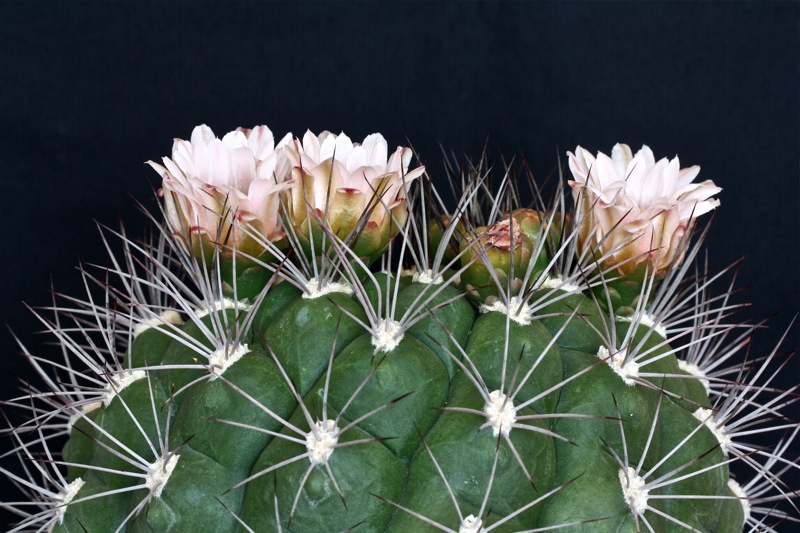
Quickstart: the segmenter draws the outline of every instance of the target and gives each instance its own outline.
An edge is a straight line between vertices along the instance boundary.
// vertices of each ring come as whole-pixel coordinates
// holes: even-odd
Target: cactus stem
[[[138,503],[117,528],[117,532],[123,530],[128,522],[145,508],[152,498],[159,498],[179,457],[168,448],[169,430],[163,435],[160,425],[163,421],[158,419],[153,387],[149,374],[146,375],[151,409],[157,442],[153,442],[146,431],[142,421],[135,415],[117,389],[115,396],[130,420],[131,424],[145,440],[154,460],[150,462],[142,455],[132,450],[116,435],[102,427],[80,410],[76,411],[82,420],[91,426],[93,430],[98,432],[97,436],[80,431],[106,452],[133,467],[134,471],[124,469],[110,468],[53,459],[46,440],[40,433],[38,442],[44,449],[48,462],[54,465],[86,469],[107,475],[123,476],[135,480],[142,480],[138,484],[96,493],[88,496],[78,497],[83,483],[80,477],[67,484],[59,470],[54,469],[55,476],[46,473],[46,479],[60,487],[58,495],[49,497],[55,510],[49,515],[47,531],[52,530],[56,522],[60,523],[68,507],[92,499],[109,497],[118,494],[144,489],[149,493]],[[172,415],[172,402],[167,402],[166,428]],[[35,488],[42,495],[46,494],[45,489]],[[25,453],[30,454],[25,447]],[[40,513],[40,519],[45,516]]]
[[[423,515],[406,507],[392,501],[382,496],[373,493],[369,493],[373,496],[393,507],[402,511],[437,529],[450,533],[457,533],[456,531],[446,527],[431,519],[426,517]]]
[[[225,491],[223,494],[229,493],[241,487],[262,476],[288,465],[309,457],[310,453],[308,452],[303,453],[285,460],[257,472],[237,483]],[[279,434],[274,436],[279,436]]]
[[[262,476],[308,457],[310,463],[299,485],[290,513],[289,524],[296,509],[301,491],[314,468],[324,465],[330,479],[343,502],[345,498],[334,477],[328,461],[335,450],[339,448],[385,440],[381,438],[358,439],[340,443],[339,438],[356,425],[400,400],[409,394],[390,401],[357,418],[343,427],[339,428],[340,418],[374,375],[377,369],[385,358],[380,359],[350,397],[333,420],[328,418],[328,390],[330,383],[330,374],[334,358],[338,329],[337,325],[327,371],[323,393],[322,418],[315,420],[269,343],[265,343],[267,349],[283,378],[292,392],[309,427],[309,431],[304,431],[282,418],[223,376],[219,377],[237,392],[284,426],[295,433],[297,437],[229,420],[215,419],[211,420],[268,434],[292,442],[303,445],[306,451],[265,469],[258,471],[229,488],[226,494]]]
[[[666,282],[658,287],[659,291],[651,303],[650,299],[656,279],[647,267],[639,296],[635,298],[635,309],[628,308],[629,316],[620,315],[613,306],[606,278],[601,280],[605,295],[607,312],[603,310],[599,301],[591,294],[602,323],[600,327],[588,324],[604,342],[597,355],[608,362],[612,369],[630,386],[635,382],[650,388],[656,388],[655,384],[643,378],[666,377],[670,379],[708,379],[708,376],[658,372],[648,373],[643,371],[646,367],[697,345],[707,347],[713,344],[712,338],[725,336],[733,327],[717,323],[721,316],[712,317],[712,323],[705,318],[695,322],[694,327],[676,327],[682,319],[677,318],[671,322],[666,322],[675,315],[681,316],[688,301],[698,297],[703,290],[696,287],[686,289],[687,294],[674,292],[683,280],[682,276],[669,276]],[[622,336],[617,330],[616,323],[631,323]],[[682,300],[681,304],[674,307],[675,300]],[[682,344],[677,341],[689,337]]]
[[[449,277],[442,283],[430,282],[424,290],[420,291],[399,321],[401,323],[405,325],[406,330],[427,316],[434,316],[435,311],[439,309],[447,306],[465,296],[465,294],[461,293],[440,303],[433,307],[429,307],[431,302],[447,287],[451,285],[459,276],[465,268],[462,268]]]
[[[204,419],[214,422],[226,424],[232,426],[246,429],[266,434],[299,444],[305,445],[306,441],[300,438],[290,436],[263,428],[262,427],[214,417],[208,417]],[[226,378],[220,378],[224,380]]]
[[[550,206],[532,182],[534,201],[523,210],[513,168],[507,164],[497,193],[488,183],[483,160],[452,187],[461,198],[452,216],[433,187],[411,192],[404,181],[400,208],[384,199],[385,184],[373,185],[367,211],[352,228],[327,224],[337,216],[327,208],[337,187],[330,174],[324,211],[302,198],[301,221],[285,216],[289,207],[281,196],[280,230],[265,236],[224,199],[209,212],[223,221],[215,235],[189,219],[179,228],[154,219],[154,233],[142,243],[98,224],[110,267],[80,266],[85,292],[79,299],[53,292],[53,305],[35,313],[61,350],[61,360],[32,355],[20,344],[24,356],[44,382],[1,404],[27,415],[19,426],[6,419],[13,446],[0,459],[18,457],[23,473],[0,471],[29,501],[0,502],[0,507],[22,517],[13,533],[83,529],[117,531],[205,525],[194,514],[201,509],[242,531],[339,530],[358,520],[373,531],[406,530],[406,516],[448,533],[484,533],[533,527],[526,533],[578,526],[605,519],[601,500],[574,507],[596,496],[595,475],[610,487],[616,529],[738,529],[739,503],[727,506],[715,517],[703,501],[739,500],[747,529],[772,532],[777,523],[800,523],[798,505],[786,479],[800,472],[796,451],[800,426],[783,415],[799,398],[800,385],[783,391],[776,383],[791,359],[776,350],[764,357],[749,358],[750,336],[763,324],[731,323],[729,317],[740,309],[726,280],[736,264],[716,273],[696,260],[709,227],[691,247],[687,230],[672,269],[658,268],[658,247],[615,263],[614,258],[638,237],[578,246],[588,222],[585,201],[568,213],[562,181]],[[429,407],[446,413],[418,433],[422,446],[403,455],[378,448],[395,434],[405,440],[406,413],[367,420],[414,393],[409,404],[431,392],[413,384],[383,391],[384,377],[405,363],[388,353],[414,347],[420,333],[449,370],[435,379],[450,390]],[[349,320],[345,333],[302,339],[314,354],[312,378],[298,371],[308,360],[292,357],[296,335],[279,320],[304,318],[285,306],[337,293],[327,300],[371,335],[364,336]],[[236,473],[224,463],[237,450],[215,440],[220,432],[196,418],[254,432],[242,449],[259,457]],[[357,460],[378,472],[375,450],[387,456],[376,501],[369,502]],[[203,472],[209,442],[227,473],[206,486],[194,482]],[[478,303],[451,320],[446,307],[465,295],[463,289],[481,291]],[[268,366],[270,389],[258,389],[258,375],[227,369],[245,362]],[[598,386],[618,388],[616,419],[595,396]],[[546,501],[576,480],[585,451],[597,462],[585,481]],[[273,495],[260,494],[266,483],[249,485],[236,496],[221,497],[267,474],[273,476]],[[374,209],[389,211],[391,229],[376,238]],[[171,433],[194,436],[195,451],[172,447]],[[493,266],[490,248],[511,253],[508,269]],[[91,516],[113,502],[114,525]],[[645,256],[656,258],[627,279],[623,273]],[[463,431],[476,440],[475,450],[454,439]],[[241,234],[262,245],[236,250]],[[530,447],[541,445],[545,463],[542,471]],[[253,406],[242,410],[221,405],[230,399]],[[488,232],[486,250],[469,242]],[[109,235],[120,238],[122,252],[111,251]],[[735,481],[728,478],[728,465],[741,466]],[[618,383],[606,363],[632,388]],[[218,379],[207,391],[195,385]],[[324,385],[318,378],[328,356]],[[340,350],[345,336],[354,350]],[[310,503],[314,490],[326,499]],[[604,450],[596,445],[611,431]],[[195,505],[200,495],[211,505]],[[605,419],[584,425],[579,419]]]
[[[526,504],[489,525],[485,526],[482,520],[474,515],[464,516],[453,489],[448,481],[446,476],[422,434],[417,430],[423,445],[446,489],[459,519],[459,530],[454,530],[427,517],[422,514],[381,496],[371,493],[376,498],[439,530],[451,533],[461,533],[465,531],[475,531],[483,533],[488,533],[555,494],[574,482],[576,478],[571,479],[565,483],[530,501]],[[503,437],[499,437],[495,451],[491,473],[489,477],[481,506],[477,516],[482,517],[486,511],[489,497],[495,480],[497,464],[500,451],[500,439]],[[527,530],[520,533],[529,533],[566,527],[597,521],[598,520],[590,520],[562,524],[540,529]],[[463,529],[466,527],[478,527],[481,529]]]
[[[631,511],[639,529],[639,519],[644,522],[650,532],[654,530],[647,518],[646,512],[652,512],[688,530],[700,531],[648,503],[652,500],[691,499],[710,499],[714,500],[739,499],[739,496],[675,494],[660,494],[659,489],[703,474],[738,460],[738,458],[727,459],[678,475],[693,466],[714,451],[715,447],[657,477],[653,475],[695,436],[701,430],[707,426],[707,422],[698,419],[698,425],[668,450],[662,450],[662,458],[645,472],[643,466],[653,440],[662,408],[663,398],[667,395],[662,388],[644,448],[638,463],[634,463],[628,453],[626,434],[616,399],[613,400],[616,407],[621,440],[623,450],[622,457],[607,444],[605,445],[619,464],[619,475],[623,498]]]
[[[440,327],[442,327],[459,352],[459,356],[454,355],[449,349],[431,337],[463,372],[476,388],[487,406],[492,402],[488,388],[483,378],[471,358],[460,345],[445,328],[443,324],[439,322]],[[508,389],[511,393],[509,397],[512,401],[521,392],[522,388],[532,375],[545,356],[552,348],[569,323],[568,319],[550,340],[518,384],[516,383],[521,361],[518,358]],[[557,391],[567,384],[600,365],[603,361],[599,361],[594,365],[590,365],[566,378],[538,394],[513,407],[515,413]],[[516,421],[528,419],[541,418],[606,418],[597,416],[576,414],[552,414],[515,416]],[[519,428],[541,433],[566,442],[572,442],[564,437],[546,429],[536,426],[515,423],[508,429]],[[503,368],[500,393],[502,394],[505,387],[508,360],[509,316],[506,320],[506,344],[504,349]],[[440,409],[446,411],[455,411],[486,417],[488,412],[456,406],[447,406]],[[479,426],[480,430],[491,426],[490,421]],[[510,440],[506,439],[516,456],[516,452]],[[522,461],[518,458],[520,466],[527,472]],[[576,315],[577,309],[570,315],[570,320]]]
[[[365,323],[347,310],[334,303],[345,314],[363,326],[372,336],[371,342],[376,352],[390,352],[397,347],[408,329],[428,315],[462,297],[462,293],[429,309],[430,302],[449,286],[450,283],[430,284],[417,295],[402,317],[396,320],[397,300],[400,289],[399,277],[402,271],[402,260],[405,247],[401,248],[400,257],[396,275],[387,274],[385,288],[381,286],[377,279],[369,270],[366,264],[348,248],[343,246],[333,237],[330,244],[339,256],[355,296],[366,312],[368,323]],[[348,257],[367,273],[368,279],[376,288],[376,301],[374,305],[369,299],[366,288],[350,262],[346,260]],[[447,279],[449,283],[461,273],[463,269]],[[391,264],[392,249],[390,246],[388,256]]]
[[[459,518],[460,524],[458,532],[436,522],[416,512],[380,496],[374,495],[383,501],[438,529],[452,533],[485,533],[495,527],[483,528],[483,524],[481,520],[473,515],[464,517],[453,490],[448,481],[434,455],[418,428],[416,428],[422,443],[444,484],[457,513]],[[500,437],[498,437],[498,442],[496,447],[491,471],[478,516],[482,516],[486,509],[489,497],[495,478],[497,465],[499,454]]]
[[[242,527],[249,533],[255,533],[253,529],[248,525],[224,502],[217,497],[215,497],[216,501],[236,520],[238,524]],[[278,533],[282,533],[282,528],[278,519],[277,530]],[[278,517],[277,508],[277,492],[275,496],[276,517]]]

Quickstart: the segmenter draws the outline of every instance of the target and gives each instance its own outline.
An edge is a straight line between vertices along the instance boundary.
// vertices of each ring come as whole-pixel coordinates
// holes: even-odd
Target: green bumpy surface
[[[624,458],[652,481],[680,469],[650,493],[645,518],[658,531],[685,531],[684,527],[666,516],[704,532],[742,531],[743,507],[729,490],[726,457],[713,433],[692,415],[699,405],[709,407],[708,397],[699,380],[681,379],[677,361],[659,335],[641,326],[635,336],[655,348],[647,358],[661,358],[646,367],[652,387],[628,384],[597,356],[601,341],[590,325],[602,322],[593,305],[582,305],[580,318],[572,313],[585,296],[575,294],[546,310],[550,316],[522,326],[499,312],[480,313],[466,297],[447,302],[462,291],[456,286],[446,287],[426,308],[448,303],[414,324],[393,351],[376,353],[369,334],[355,319],[365,321],[365,311],[354,297],[338,292],[308,300],[286,282],[273,286],[261,306],[246,312],[257,314],[246,336],[249,352],[217,377],[198,364],[198,348],[174,339],[160,327],[146,330],[137,337],[129,350],[130,368],[149,367],[148,376],[127,386],[105,406],[97,407],[76,421],[64,451],[71,481],[79,477],[85,482],[54,532],[114,532],[122,522],[129,532],[272,532],[321,532],[409,532],[440,531],[420,516],[458,532],[463,518],[483,511],[483,526],[500,533],[571,524],[565,531],[637,532],[637,521],[623,495],[619,461]],[[155,457],[150,444],[161,440],[180,457],[160,496],[150,498],[141,478],[121,475],[117,471],[140,472],[130,461],[131,456],[151,463]],[[518,391],[512,402],[517,406],[535,399],[516,413],[518,421],[505,439],[486,426],[485,402],[474,379],[477,375],[490,391]],[[311,467],[302,433],[310,430],[298,397],[315,421],[325,415],[344,429],[327,463]],[[394,316],[400,316],[428,286],[403,278]],[[181,327],[188,338],[210,345],[199,324],[190,322]],[[227,310],[216,313],[241,322],[246,313]],[[119,492],[94,499],[85,497],[114,489]],[[630,324],[617,323],[621,335]],[[212,316],[201,320],[210,327]]]

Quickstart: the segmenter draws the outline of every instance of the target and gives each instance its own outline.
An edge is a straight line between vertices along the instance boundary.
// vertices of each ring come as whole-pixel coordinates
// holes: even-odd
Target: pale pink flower
[[[292,137],[289,133],[275,145],[273,134],[266,126],[258,126],[252,129],[239,128],[226,134],[222,139],[217,138],[209,127],[200,124],[193,131],[190,141],[175,139],[171,158],[163,157],[163,166],[152,161],[147,162],[163,177],[162,190],[167,220],[173,232],[187,240],[186,231],[205,240],[226,246],[228,251],[233,248],[257,255],[264,250],[244,229],[258,233],[261,240],[275,241],[284,237],[279,221],[279,193],[292,186],[289,161],[284,152]]]
[[[583,217],[581,224],[580,242],[583,249],[597,247],[600,255],[605,255],[604,264],[615,265],[622,274],[630,274],[649,261],[650,271],[662,276],[671,265],[682,262],[684,250],[684,236],[693,226],[695,219],[718,206],[720,201],[711,197],[722,190],[711,181],[693,182],[700,170],[699,165],[681,169],[678,157],[656,161],[649,147],[644,146],[634,155],[626,144],[616,144],[613,149],[611,157],[599,152],[596,157],[579,146],[574,153],[568,152],[569,164],[574,180],[569,181],[576,204],[576,216]]]
[[[368,135],[361,143],[355,143],[343,133],[338,135],[325,131],[317,136],[308,130],[301,141],[297,138],[286,149],[292,165],[292,175],[297,185],[289,191],[289,218],[307,233],[308,222],[315,222],[307,216],[309,207],[337,234],[344,239],[356,226],[371,243],[370,248],[385,246],[397,229],[397,224],[403,225],[407,215],[405,200],[406,187],[424,172],[424,166],[408,171],[412,156],[411,148],[399,147],[389,157],[386,139],[379,133]]]

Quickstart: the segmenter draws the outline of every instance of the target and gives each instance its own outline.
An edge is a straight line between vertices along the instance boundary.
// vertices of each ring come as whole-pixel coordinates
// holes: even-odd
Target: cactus
[[[697,218],[719,205],[713,182],[692,183],[700,168],[680,169],[678,159],[656,161],[647,146],[634,155],[624,144],[596,157],[580,147],[568,156],[571,173],[547,203],[531,180],[533,201],[523,206],[515,169],[507,169],[498,187],[481,165],[465,167],[450,179],[460,199],[448,209],[421,167],[409,171],[411,152],[401,146],[389,158],[385,140],[377,133],[356,144],[342,134],[282,138],[276,145],[269,128],[239,129],[219,140],[203,125],[186,141],[176,140],[171,158],[150,165],[163,176],[161,215],[150,215],[154,230],[149,239],[135,240],[123,230],[100,229],[110,260],[105,270],[82,270],[87,290],[83,298],[59,297],[37,316],[61,347],[61,360],[44,359],[19,346],[41,379],[7,402],[10,446],[21,468],[2,471],[24,496],[1,505],[21,517],[12,531],[83,532],[362,532],[683,531],[771,531],[779,523],[796,521],[793,492],[780,478],[796,467],[791,450],[800,427],[784,415],[797,390],[781,391],[772,384],[787,358],[777,350],[758,356],[746,352],[755,325],[733,322],[731,269],[710,273],[698,259],[707,230],[697,231]],[[766,433],[770,444],[752,440]]]

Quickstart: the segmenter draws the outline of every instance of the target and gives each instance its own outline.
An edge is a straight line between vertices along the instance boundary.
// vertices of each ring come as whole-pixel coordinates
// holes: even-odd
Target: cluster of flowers
[[[317,136],[308,131],[301,141],[288,134],[276,143],[271,130],[263,125],[250,129],[239,128],[218,139],[206,124],[195,127],[189,141],[178,139],[174,141],[171,158],[163,157],[163,165],[150,161],[150,165],[162,175],[166,217],[178,237],[222,244],[256,257],[264,250],[262,239],[272,242],[279,242],[286,234],[280,216],[281,206],[296,227],[301,228],[310,222],[309,209],[316,211],[313,220],[324,220],[344,239],[358,224],[382,232],[393,220],[405,220],[405,187],[424,172],[424,166],[408,171],[412,155],[410,148],[400,147],[389,157],[386,139],[378,133],[367,136],[362,143],[354,143],[344,134],[336,135],[326,131]],[[367,219],[360,219],[364,212],[369,212]]]
[[[166,215],[176,235],[191,239],[193,235],[257,257],[264,250],[263,239],[279,243],[286,233],[280,214],[283,209],[291,223],[308,237],[307,225],[320,219],[342,238],[356,230],[372,229],[378,236],[378,248],[385,248],[395,227],[402,224],[407,215],[405,201],[407,185],[424,173],[422,165],[409,171],[412,151],[400,145],[390,157],[385,138],[377,132],[356,143],[343,133],[338,135],[326,131],[316,136],[309,131],[300,140],[287,133],[277,144],[269,127],[240,128],[219,139],[205,124],[195,128],[189,141],[175,139],[171,158],[163,157],[163,165],[150,161],[150,165],[162,175]],[[678,157],[656,161],[650,148],[645,146],[634,155],[626,144],[616,144],[610,157],[600,152],[596,157],[581,147],[568,154],[573,180],[569,181],[575,202],[574,216],[580,228],[579,248],[626,276],[647,270],[658,277],[682,260],[684,238],[691,230],[695,219],[720,205],[713,196],[722,190],[709,180],[693,183],[700,170],[698,166],[681,169]]]

